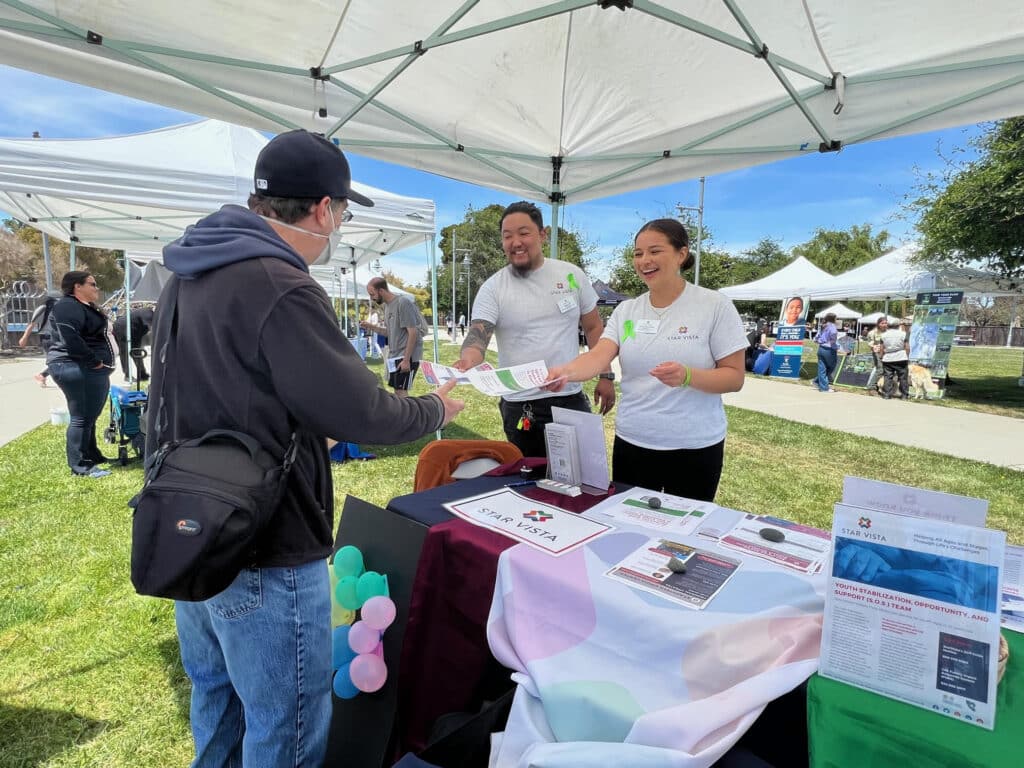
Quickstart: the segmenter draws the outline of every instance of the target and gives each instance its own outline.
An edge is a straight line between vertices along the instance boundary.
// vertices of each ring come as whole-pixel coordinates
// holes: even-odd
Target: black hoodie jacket
[[[160,361],[164,343],[159,322],[154,330],[147,453],[154,451],[159,392],[163,387],[169,430],[160,440],[195,438],[214,428],[234,429],[252,435],[272,454],[282,457],[294,429],[300,448],[289,477],[287,493],[259,548],[261,566],[295,566],[325,557],[331,552],[334,496],[325,437],[343,441],[394,444],[413,440],[442,426],[444,405],[436,395],[402,399],[383,390],[340,330],[324,290],[310,276],[305,262],[263,219],[242,207],[228,205],[189,228],[182,238],[164,248],[164,264],[179,280],[177,341],[167,353],[167,366]],[[166,288],[158,306],[167,311]]]
[[[83,368],[108,372],[113,362],[113,351],[107,336],[107,318],[98,308],[80,301],[72,296],[64,296],[55,303],[48,321],[50,332],[50,343],[46,358],[47,364],[68,360],[79,363]]]

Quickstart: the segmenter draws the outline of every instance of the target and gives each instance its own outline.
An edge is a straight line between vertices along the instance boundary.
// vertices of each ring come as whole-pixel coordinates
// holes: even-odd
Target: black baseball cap
[[[346,199],[367,207],[375,206],[373,201],[351,189],[351,174],[348,162],[341,150],[321,135],[299,129],[277,135],[261,151],[255,164],[254,181],[256,193],[272,197],[291,198],[322,198],[326,196],[336,200]]]

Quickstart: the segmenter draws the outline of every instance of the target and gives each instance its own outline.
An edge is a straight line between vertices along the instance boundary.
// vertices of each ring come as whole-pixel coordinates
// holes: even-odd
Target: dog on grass
[[[917,364],[908,365],[908,379],[909,387],[913,392],[915,399],[938,397],[939,388],[932,379],[929,369]],[[874,384],[879,395],[884,393],[884,378],[880,375]]]
[[[908,368],[908,375],[910,387],[913,390],[915,399],[934,397],[938,397],[939,389],[938,385],[932,380],[931,373],[929,369],[919,365],[910,365]]]

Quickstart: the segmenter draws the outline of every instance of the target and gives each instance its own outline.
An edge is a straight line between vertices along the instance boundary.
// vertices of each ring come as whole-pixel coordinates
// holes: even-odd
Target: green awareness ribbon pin
[[[623,326],[623,341],[627,340],[630,338],[635,338],[634,321],[632,320],[625,320]]]
[[[578,290],[579,288],[577,281],[574,274],[570,273],[567,276],[567,281],[571,289]]]

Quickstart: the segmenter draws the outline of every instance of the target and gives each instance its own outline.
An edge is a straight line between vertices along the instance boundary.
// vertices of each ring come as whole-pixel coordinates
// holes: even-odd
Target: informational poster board
[[[924,367],[930,370],[932,379],[943,392],[948,369],[948,364],[958,323],[963,296],[963,291],[922,293],[917,295],[912,327],[910,333],[910,364]]]
[[[879,375],[875,365],[875,358],[872,353],[860,354],[840,356],[840,360],[834,380],[834,384],[854,387],[869,388],[874,385]]]
[[[780,326],[777,331],[776,339],[774,344],[770,375],[779,377],[798,378],[800,373],[802,359],[803,341],[806,330],[805,326]]]
[[[832,534],[834,548],[826,597],[821,649],[820,674],[989,730],[994,728],[999,641],[1000,584],[1006,536],[1003,532],[836,504]]]

